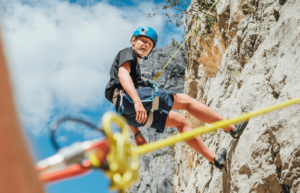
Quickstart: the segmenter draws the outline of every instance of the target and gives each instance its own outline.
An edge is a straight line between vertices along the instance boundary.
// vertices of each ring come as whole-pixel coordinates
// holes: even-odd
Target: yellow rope
[[[144,145],[138,147],[138,155],[143,154],[147,152],[153,151],[153,150],[174,144],[180,141],[192,139],[194,136],[199,135],[216,130],[219,128],[224,128],[234,123],[250,119],[252,117],[254,117],[263,114],[285,107],[292,105],[296,103],[300,102],[300,97],[295,99],[291,99],[282,103],[273,105],[260,110],[252,111],[254,112],[245,113],[235,118],[221,121],[211,124],[211,126],[204,126],[196,128],[193,131],[181,133],[181,134],[177,136],[173,136],[163,140]]]
[[[183,46],[189,38],[199,26],[202,22],[204,19],[208,14],[211,10],[216,4],[219,0],[216,0],[215,2],[203,17],[197,25],[188,36],[181,45],[175,53],[170,59],[160,72],[158,72],[155,76],[152,81],[155,82],[156,82],[158,78],[159,78],[163,71],[168,65],[178,52]]]
[[[103,118],[103,127],[108,139],[110,146],[110,152],[107,158],[109,165],[109,170],[106,171],[106,174],[110,177],[111,181],[111,189],[118,189],[122,192],[138,179],[138,155],[140,155],[166,146],[174,144],[180,141],[192,139],[196,135],[202,134],[216,130],[219,128],[224,128],[234,123],[243,121],[248,120],[253,117],[263,114],[285,107],[295,104],[300,102],[300,96],[299,98],[293,99],[258,110],[243,114],[235,118],[221,121],[214,123],[210,126],[205,126],[196,128],[189,132],[184,132],[177,136],[173,136],[166,139],[155,142],[137,147],[133,146],[128,140],[128,129],[125,123],[125,119],[120,116],[115,115],[108,113],[105,114]],[[113,133],[111,125],[114,123],[118,125],[121,129],[123,133]]]

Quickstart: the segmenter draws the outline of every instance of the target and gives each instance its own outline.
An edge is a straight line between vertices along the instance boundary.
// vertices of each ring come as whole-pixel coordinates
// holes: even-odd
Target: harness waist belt
[[[152,102],[152,106],[147,120],[144,126],[145,127],[150,127],[152,125],[153,121],[154,115],[153,111],[159,109],[159,96],[156,96]],[[118,88],[115,88],[113,94],[112,101],[115,107],[116,107],[117,103],[118,96],[119,96],[121,92],[123,94]],[[150,93],[153,93],[153,89],[152,92]],[[123,97],[122,95],[121,97]]]

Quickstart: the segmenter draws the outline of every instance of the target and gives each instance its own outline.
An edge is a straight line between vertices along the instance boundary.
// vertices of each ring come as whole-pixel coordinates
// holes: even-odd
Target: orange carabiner
[[[90,169],[95,168],[95,165],[90,162],[90,160],[86,159],[80,164],[78,163],[67,166],[61,169],[53,168],[49,165],[49,167],[45,167],[41,168],[37,167],[36,170],[40,171],[39,178],[41,181],[46,183],[64,179],[67,178],[73,177],[88,172]],[[95,154],[100,166],[105,164],[107,154],[109,153],[110,149],[109,145],[107,141],[108,140],[105,140],[100,142],[94,143],[90,146],[84,149],[84,155],[87,157],[92,154]]]

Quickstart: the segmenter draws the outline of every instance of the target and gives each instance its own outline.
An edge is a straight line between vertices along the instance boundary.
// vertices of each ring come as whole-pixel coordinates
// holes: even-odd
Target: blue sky
[[[82,118],[96,125],[101,124],[101,118],[106,111],[114,111],[114,107],[104,98],[104,89],[109,78],[109,70],[115,56],[121,49],[130,46],[129,40],[134,30],[141,25],[147,25],[152,27],[157,31],[159,38],[158,48],[170,44],[172,39],[182,40],[183,27],[177,28],[173,25],[166,24],[162,16],[150,18],[146,15],[152,12],[152,8],[164,2],[159,0],[151,1],[141,0],[124,1],[68,0],[3,0],[2,23],[2,33],[4,41],[14,88],[16,104],[22,127],[27,140],[30,151],[35,162],[50,156],[56,153],[50,144],[49,133],[49,124],[60,117],[67,116],[73,116]],[[109,192],[108,187],[109,182],[105,175],[98,171],[93,171],[91,174],[47,185],[46,190],[50,193],[70,192],[79,193]],[[60,128],[57,137],[60,145],[65,146],[77,141],[82,141],[100,137],[99,135],[87,128],[65,125]]]

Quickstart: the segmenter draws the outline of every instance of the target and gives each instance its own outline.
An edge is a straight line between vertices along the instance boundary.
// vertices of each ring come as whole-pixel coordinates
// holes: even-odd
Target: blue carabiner
[[[147,80],[147,82],[149,82],[153,89],[154,87],[155,91],[156,92],[153,92],[151,97],[143,100],[140,101],[142,102],[152,102],[154,100],[156,96],[159,96],[159,91],[157,87],[157,84],[152,82],[151,80]],[[128,99],[129,102],[133,103],[133,102],[130,97],[126,92],[125,94],[125,98]]]

